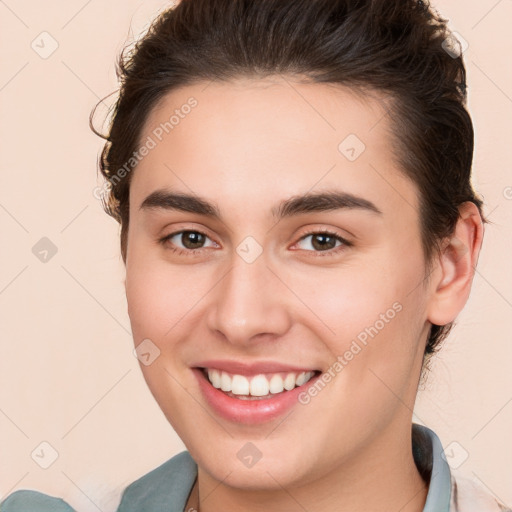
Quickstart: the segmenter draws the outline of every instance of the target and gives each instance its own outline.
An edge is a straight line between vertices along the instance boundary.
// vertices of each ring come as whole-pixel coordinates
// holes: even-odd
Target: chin
[[[213,477],[225,485],[242,490],[251,491],[277,491],[282,490],[282,487],[293,487],[299,477],[296,471],[291,467],[278,467],[273,463],[264,464],[261,460],[257,465],[251,468],[245,468],[240,464],[232,466],[222,464],[218,468],[216,464],[211,468]],[[204,469],[210,473],[209,468]]]
[[[230,438],[231,444],[224,449],[218,443],[214,450],[203,447],[199,449],[200,457],[195,457],[193,451],[189,450],[199,467],[213,478],[228,486],[239,489],[259,491],[266,490],[282,490],[282,487],[292,487],[304,483],[305,475],[311,474],[311,469],[299,467],[304,457],[291,448],[284,448],[278,452],[274,450],[272,454],[267,456],[263,453],[260,459],[244,462],[244,450],[239,448],[247,445],[249,441],[235,441]],[[251,449],[246,448],[246,453],[250,453]],[[263,445],[262,452],[266,451]],[[261,441],[262,446],[265,441]],[[298,460],[293,459],[298,456]]]

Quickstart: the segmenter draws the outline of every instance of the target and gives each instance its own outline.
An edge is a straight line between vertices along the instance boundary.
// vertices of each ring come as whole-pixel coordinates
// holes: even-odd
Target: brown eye
[[[194,231],[184,231],[179,234],[181,236],[181,240],[184,247],[188,249],[196,249],[202,247],[206,238],[204,234]]]
[[[300,239],[298,243],[299,248],[311,252],[337,253],[338,251],[343,249],[352,245],[351,243],[335,233],[326,231],[315,231],[307,234]]]
[[[333,249],[336,245],[337,240],[335,237],[321,233],[312,235],[311,234],[312,238],[311,243],[314,248],[321,251],[326,250]]]
[[[198,252],[207,247],[212,247],[217,245],[205,234],[195,230],[184,230],[172,233],[160,239],[159,242],[166,247],[174,251],[181,253],[187,253],[194,254],[194,250]],[[209,245],[205,245],[207,241],[211,241]]]

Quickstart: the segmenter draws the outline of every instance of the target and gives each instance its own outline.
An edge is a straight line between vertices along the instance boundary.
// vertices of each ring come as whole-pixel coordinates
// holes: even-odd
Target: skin
[[[192,95],[199,104],[139,163],[132,177],[125,286],[135,346],[148,337],[161,352],[151,365],[140,365],[148,386],[166,416],[198,464],[198,490],[201,512],[228,511],[422,511],[428,491],[414,464],[411,448],[412,415],[429,323],[446,324],[455,318],[467,301],[484,232],[476,206],[465,202],[452,240],[447,240],[427,280],[419,230],[418,190],[400,171],[390,151],[389,121],[382,97],[357,95],[349,89],[325,84],[301,84],[287,76],[262,79],[241,79],[227,83],[198,83],[173,91],[151,112],[139,140],[144,140]],[[201,359],[270,360],[327,371],[362,330],[373,325],[396,301],[403,307],[308,405],[296,404],[287,417],[258,425],[242,425],[218,417],[204,399],[190,368]],[[295,194],[340,189],[372,201],[383,214],[358,209],[312,212],[275,221],[270,210]],[[160,187],[195,194],[215,203],[223,214],[221,222],[196,214],[163,209],[140,210],[144,198]],[[321,251],[307,231],[324,228],[354,244]],[[170,251],[173,246],[194,253],[190,240],[179,235],[161,245],[159,238],[186,229],[206,233],[205,243],[191,256]],[[356,134],[367,148],[353,163],[337,150],[348,134]],[[252,263],[245,262],[235,250],[248,235],[256,239],[264,252]],[[243,466],[236,454],[249,440],[262,452],[262,458],[250,468]]]

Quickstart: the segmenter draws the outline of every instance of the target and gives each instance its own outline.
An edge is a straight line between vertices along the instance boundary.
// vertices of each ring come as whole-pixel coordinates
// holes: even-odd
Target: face
[[[211,477],[239,488],[274,488],[305,484],[339,467],[352,468],[373,454],[399,431],[408,433],[427,331],[428,288],[424,286],[425,264],[422,251],[416,187],[399,170],[391,152],[390,120],[379,96],[358,96],[349,89],[323,84],[303,84],[279,78],[190,85],[170,92],[150,114],[139,140],[151,147],[133,172],[126,266],[126,294],[135,344],[150,354],[140,367],[155,399],[201,469]],[[201,368],[209,368],[213,386]]]

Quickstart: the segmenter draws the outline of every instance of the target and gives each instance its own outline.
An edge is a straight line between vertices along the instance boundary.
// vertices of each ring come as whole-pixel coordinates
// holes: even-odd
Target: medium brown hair
[[[262,77],[281,74],[302,77],[310,82],[340,84],[359,91],[366,90],[380,92],[392,99],[390,117],[393,134],[393,148],[402,172],[418,187],[420,202],[421,238],[428,276],[434,256],[440,249],[442,241],[451,235],[459,217],[458,207],[467,200],[477,205],[483,220],[482,201],[475,195],[470,182],[474,137],[471,119],[466,109],[466,75],[462,56],[448,50],[454,43],[445,20],[425,2],[412,0],[183,0],[165,11],[156,18],[142,38],[122,50],[117,63],[117,74],[121,84],[118,99],[114,106],[108,134],[103,135],[94,129],[92,121],[95,109],[91,112],[90,127],[106,141],[99,160],[100,172],[111,185],[102,199],[104,210],[121,224],[121,255],[126,263],[129,210],[129,188],[133,171],[116,175],[127,164],[140,143],[140,135],[149,114],[158,102],[173,89],[200,81],[227,81],[242,77]],[[451,323],[444,326],[432,325],[425,350],[426,361],[453,327]]]

